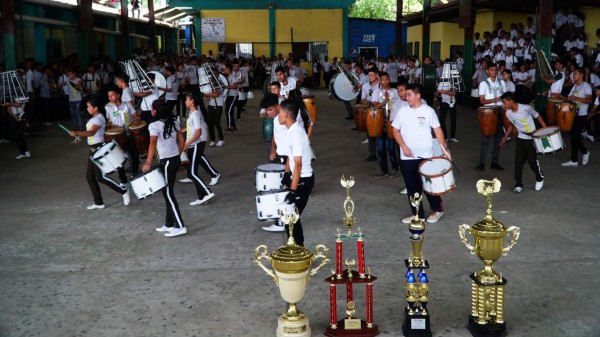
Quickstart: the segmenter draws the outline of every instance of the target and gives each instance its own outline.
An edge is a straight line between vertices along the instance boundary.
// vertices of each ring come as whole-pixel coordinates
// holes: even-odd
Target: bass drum
[[[354,92],[351,82],[348,79],[345,74],[339,73],[333,76],[329,84],[329,90],[332,95],[337,99],[341,101],[351,101],[355,99],[359,95],[359,91]],[[353,73],[348,73],[355,78],[356,83],[358,83],[359,79],[357,75]]]
[[[165,88],[167,84],[167,82],[165,76],[159,72],[155,71],[151,71],[147,73],[149,74],[152,73],[155,77],[155,82],[154,82],[157,87]],[[161,97],[165,92],[161,90],[158,91],[158,96]]]

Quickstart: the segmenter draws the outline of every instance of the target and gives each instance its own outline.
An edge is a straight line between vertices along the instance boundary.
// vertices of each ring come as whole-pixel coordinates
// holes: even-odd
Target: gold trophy
[[[281,218],[282,222],[289,225],[289,238],[287,243],[269,255],[267,245],[259,245],[254,252],[255,257],[253,261],[269,275],[273,278],[280,291],[280,295],[287,304],[287,311],[279,316],[276,337],[305,337],[312,336],[308,317],[298,309],[297,304],[304,296],[306,286],[313,275],[328,262],[328,249],[322,244],[316,246],[315,255],[303,247],[296,244],[292,234],[294,225],[299,218],[297,208],[293,214],[284,214]],[[266,268],[260,260],[265,259],[269,261],[273,269]],[[312,263],[319,258],[323,259],[316,268],[311,269]]]
[[[504,255],[516,244],[520,234],[520,228],[513,226],[507,228],[492,216],[492,194],[500,192],[501,182],[496,178],[492,181],[484,180],[478,180],[477,185],[477,192],[487,197],[487,211],[483,219],[471,226],[464,224],[459,227],[459,234],[462,241],[471,252],[471,254],[476,254],[485,264],[483,269],[470,275],[472,281],[471,312],[469,318],[468,329],[474,337],[492,336],[506,336],[506,323],[504,319],[504,288],[507,282],[493,267],[493,263],[500,259]],[[503,247],[503,240],[509,233],[513,234],[510,243],[507,247]],[[466,235],[467,231],[473,235],[475,242],[474,246],[467,241]]]

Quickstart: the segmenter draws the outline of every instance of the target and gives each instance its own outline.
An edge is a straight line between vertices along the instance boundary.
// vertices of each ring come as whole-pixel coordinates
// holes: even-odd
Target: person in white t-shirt
[[[419,171],[419,165],[424,161],[433,156],[434,142],[438,142],[443,150],[444,155],[447,159],[452,160],[446,145],[441,127],[435,111],[427,105],[422,103],[421,96],[424,87],[418,84],[410,84],[406,89],[408,106],[401,108],[392,124],[394,137],[400,148],[400,166],[407,189],[412,215],[403,219],[403,223],[409,223],[417,216],[421,219],[425,219],[424,207],[419,208],[418,215],[415,207],[410,202],[410,197],[416,194],[423,194],[423,188]],[[444,212],[441,197],[425,194],[432,210],[426,221],[431,223],[436,222],[442,217]],[[431,136],[433,130],[435,138]]]
[[[81,79],[77,77],[74,70],[70,69],[67,72],[67,76],[65,84],[66,90],[69,100],[69,104],[71,116],[72,121],[75,129],[79,130],[83,129],[83,124],[80,112],[80,108],[82,97],[83,83]]]
[[[582,165],[587,165],[589,161],[590,153],[588,149],[584,145],[581,139],[581,134],[584,129],[586,124],[589,106],[592,102],[592,88],[589,83],[585,82],[584,78],[585,74],[583,68],[577,68],[573,73],[574,84],[567,98],[561,96],[562,99],[572,102],[576,105],[576,115],[570,133],[571,156],[570,161],[562,163],[562,166],[570,167],[574,167],[578,166],[578,153],[581,152],[583,156]]]
[[[522,175],[525,162],[527,162],[534,173],[536,177],[535,191],[538,191],[542,189],[544,182],[544,175],[539,164],[538,157],[533,141],[532,135],[536,128],[534,118],[541,124],[542,128],[547,127],[541,115],[528,105],[517,103],[514,98],[514,93],[508,92],[501,95],[503,106],[506,110],[506,115],[510,123],[500,144],[501,148],[506,144],[508,136],[512,133],[513,128],[516,128],[518,132],[516,144],[515,161],[515,168],[514,172],[515,184],[514,192],[521,193],[523,189]]]
[[[497,78],[497,66],[494,64],[489,64],[487,70],[488,78],[479,84],[479,94],[481,105],[494,109],[496,115],[500,115],[500,111],[502,104],[501,95],[507,91],[505,82],[502,80]],[[493,154],[491,168],[497,170],[504,170],[498,163],[499,159],[500,149],[499,144],[504,133],[502,123],[498,122],[496,132],[494,136],[485,136],[482,134],[481,140],[479,165],[475,167],[478,170],[484,170],[486,159],[489,149],[490,140],[493,138]],[[482,118],[483,116],[478,117]]]
[[[375,178],[392,177],[396,177],[398,173],[399,167],[398,158],[394,140],[387,137],[387,130],[388,126],[387,121],[393,121],[390,118],[392,109],[399,99],[397,93],[396,89],[391,87],[391,81],[389,76],[386,72],[380,73],[380,80],[381,86],[379,92],[379,99],[374,104],[375,108],[384,110],[384,127],[386,132],[383,132],[381,136],[376,137],[377,158],[381,172],[375,176]],[[390,159],[391,173],[389,170],[387,160],[388,155]]]
[[[441,96],[441,101],[439,110],[440,112],[440,122],[444,137],[447,140],[445,141],[454,143],[458,142],[456,135],[457,111],[455,106],[456,102],[456,92],[454,88],[451,83],[447,82],[440,82],[437,87],[437,91]],[[451,123],[450,134],[448,134],[445,123],[446,117],[449,110],[450,114],[450,121]]]
[[[109,103],[105,105],[106,115],[108,118],[109,126],[123,127],[125,129],[126,139],[123,150],[129,153],[131,161],[131,165],[132,175],[136,176],[139,172],[139,152],[129,129],[129,125],[138,121],[138,117],[134,108],[128,103],[121,100],[121,93],[119,88],[111,87],[108,91],[108,95]],[[126,183],[127,179],[124,174],[124,171],[119,171],[119,176],[122,183]]]
[[[136,97],[142,97],[142,102],[140,106],[141,111],[140,118],[147,123],[148,126],[154,120],[151,114],[152,103],[159,98],[159,91],[156,86],[149,91],[145,92],[135,92],[132,94]],[[149,72],[147,75],[152,82],[155,83],[155,73]]]
[[[383,68],[383,72],[389,73],[389,77],[390,85],[392,88],[396,88],[398,84],[399,70],[398,64],[396,62],[392,56],[388,56],[387,61]]]
[[[379,73],[376,67],[373,67],[368,70],[368,83],[363,84],[361,91],[361,99],[360,103],[369,107],[373,106],[374,102],[378,102],[380,95],[379,88],[380,90]],[[365,161],[377,161],[376,152],[376,142],[375,137],[368,137],[368,149],[369,155]]]
[[[156,232],[165,232],[164,237],[173,237],[183,235],[187,233],[187,229],[184,223],[174,191],[174,188],[177,172],[181,164],[181,159],[180,155],[183,150],[184,140],[176,118],[165,102],[158,100],[153,102],[151,112],[156,121],[149,125],[150,143],[147,158],[142,168],[142,172],[149,172],[151,168],[153,158],[157,152],[159,160],[159,166],[164,174],[166,185],[162,192],[165,201],[166,211],[165,222],[163,226],[156,228]]]
[[[106,120],[104,116],[100,111],[99,98],[93,97],[87,101],[87,111],[91,116],[86,125],[86,131],[70,131],[69,135],[73,137],[87,137],[87,142],[90,148],[87,165],[86,179],[94,199],[94,204],[87,206],[87,210],[101,209],[105,208],[100,188],[98,182],[102,183],[114,191],[122,195],[124,204],[127,206],[130,202],[130,196],[127,188],[125,184],[117,184],[114,180],[102,173],[98,166],[94,164],[91,158],[95,151],[104,144],[104,134],[106,127]],[[122,167],[119,169],[124,171]]]

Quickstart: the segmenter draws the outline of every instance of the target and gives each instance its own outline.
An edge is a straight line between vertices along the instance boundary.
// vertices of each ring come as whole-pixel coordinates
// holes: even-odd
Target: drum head
[[[546,137],[554,134],[558,133],[558,127],[552,126],[544,128],[540,129],[539,129],[534,132],[532,136],[536,138]]]
[[[344,74],[338,73],[331,79],[330,86],[331,91],[334,96],[338,99],[344,101],[349,101],[353,100],[358,96],[359,92],[353,92],[353,88],[350,82]],[[356,75],[352,74],[351,76],[355,77],[357,83],[359,79]]]
[[[129,125],[129,129],[135,130],[144,128],[147,124],[145,121],[142,120],[135,124],[131,124]]]
[[[444,175],[446,173],[451,169],[451,165],[450,161],[444,158],[434,157],[429,160],[425,160],[419,167],[419,171],[422,175],[432,177]]]
[[[106,128],[105,134],[110,135],[117,135],[122,133],[126,130],[122,127],[118,126],[114,126],[107,129]]]
[[[257,169],[258,171],[267,172],[281,172],[285,170],[285,166],[280,164],[272,163],[266,163],[268,164],[263,164],[258,166]]]

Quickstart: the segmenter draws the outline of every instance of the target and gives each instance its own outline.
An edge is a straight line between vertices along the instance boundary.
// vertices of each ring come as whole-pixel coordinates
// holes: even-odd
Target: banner
[[[225,42],[226,38],[225,23],[225,18],[201,18],[201,26],[202,42]]]

